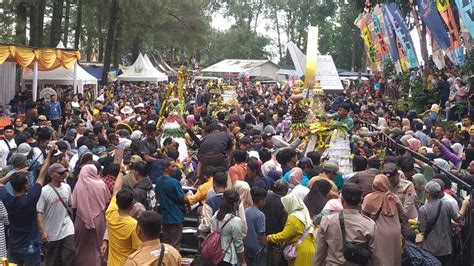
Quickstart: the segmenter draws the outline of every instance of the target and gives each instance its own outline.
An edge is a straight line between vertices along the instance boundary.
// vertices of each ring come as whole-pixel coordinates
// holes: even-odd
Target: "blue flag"
[[[385,9],[390,21],[395,32],[402,45],[404,50],[409,64],[409,68],[415,68],[419,66],[417,56],[414,47],[412,39],[408,30],[407,26],[404,21],[400,10],[395,3],[391,3],[387,5],[386,4]]]
[[[390,47],[390,52],[392,60],[396,62],[399,60],[399,57],[395,33],[389,18],[386,12],[385,5],[383,5],[383,11],[384,15],[383,15],[385,31],[389,39]]]
[[[472,38],[474,39],[474,1],[470,0],[457,0],[455,1],[462,19],[465,26],[468,30]]]
[[[444,26],[440,16],[437,10],[436,5],[434,0],[417,0],[418,9],[423,21],[431,32],[432,36],[443,50],[450,48],[450,40],[447,31]]]

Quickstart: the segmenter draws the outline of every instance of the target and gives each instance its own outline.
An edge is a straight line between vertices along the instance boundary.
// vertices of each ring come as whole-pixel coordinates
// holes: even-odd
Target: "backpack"
[[[224,225],[210,233],[203,241],[201,245],[201,255],[204,261],[212,265],[216,265],[223,261],[226,253],[233,241],[232,238],[224,252],[221,247],[221,231],[229,221],[235,217],[232,217],[226,221]]]
[[[7,156],[7,164],[13,154],[17,151],[17,148],[11,148],[8,141],[5,139],[3,139],[9,150],[9,152]]]

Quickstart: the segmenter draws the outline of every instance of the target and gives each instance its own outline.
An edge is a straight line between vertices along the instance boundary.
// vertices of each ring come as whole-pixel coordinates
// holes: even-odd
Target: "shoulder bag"
[[[159,260],[158,258],[157,266],[162,266],[163,264],[164,255],[165,251],[165,247],[163,243],[159,243],[161,244],[160,251]]]
[[[436,224],[440,215],[442,205],[442,201],[440,199],[439,202],[436,215],[434,220],[433,223],[428,224],[427,222],[425,233],[424,231],[423,239],[424,238],[426,240],[429,234],[434,228],[434,227]],[[428,222],[428,219],[427,220]]]
[[[372,255],[372,253],[369,247],[368,243],[355,243],[347,242],[343,212],[342,210],[339,214],[339,221],[341,229],[342,234],[343,244],[342,252],[344,257],[347,261],[352,263],[364,265],[368,263]]]
[[[307,228],[296,244],[291,244],[285,247],[283,251],[283,255],[286,260],[293,260],[296,258],[297,254],[297,246],[298,246],[302,243],[309,233],[312,228],[312,226],[311,226]]]
[[[56,194],[64,207],[66,210],[68,215],[71,219],[72,220],[73,220],[73,216],[71,212],[69,207],[67,205],[63,200],[60,194],[59,193],[54,187],[51,183],[48,184]]]

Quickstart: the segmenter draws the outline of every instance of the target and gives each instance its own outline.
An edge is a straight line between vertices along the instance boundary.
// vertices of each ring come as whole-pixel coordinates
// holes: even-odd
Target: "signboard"
[[[317,56],[316,75],[316,80],[320,81],[321,86],[324,91],[342,91],[344,90],[335,65],[331,55],[319,55]]]
[[[331,55],[317,55],[316,66],[316,80],[320,81],[321,86],[324,91],[343,91],[344,89],[340,80],[337,69],[335,65]],[[306,56],[297,47],[294,43],[290,42],[286,45],[289,51],[296,70],[295,71],[299,77],[303,76],[305,72],[304,66],[306,65]]]

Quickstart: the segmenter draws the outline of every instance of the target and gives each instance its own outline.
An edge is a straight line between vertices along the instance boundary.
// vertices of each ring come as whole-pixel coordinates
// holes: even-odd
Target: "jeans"
[[[28,247],[14,250],[10,249],[8,252],[8,259],[10,263],[13,263],[26,266],[39,266],[41,262],[40,249],[40,245],[38,244],[32,244]]]

